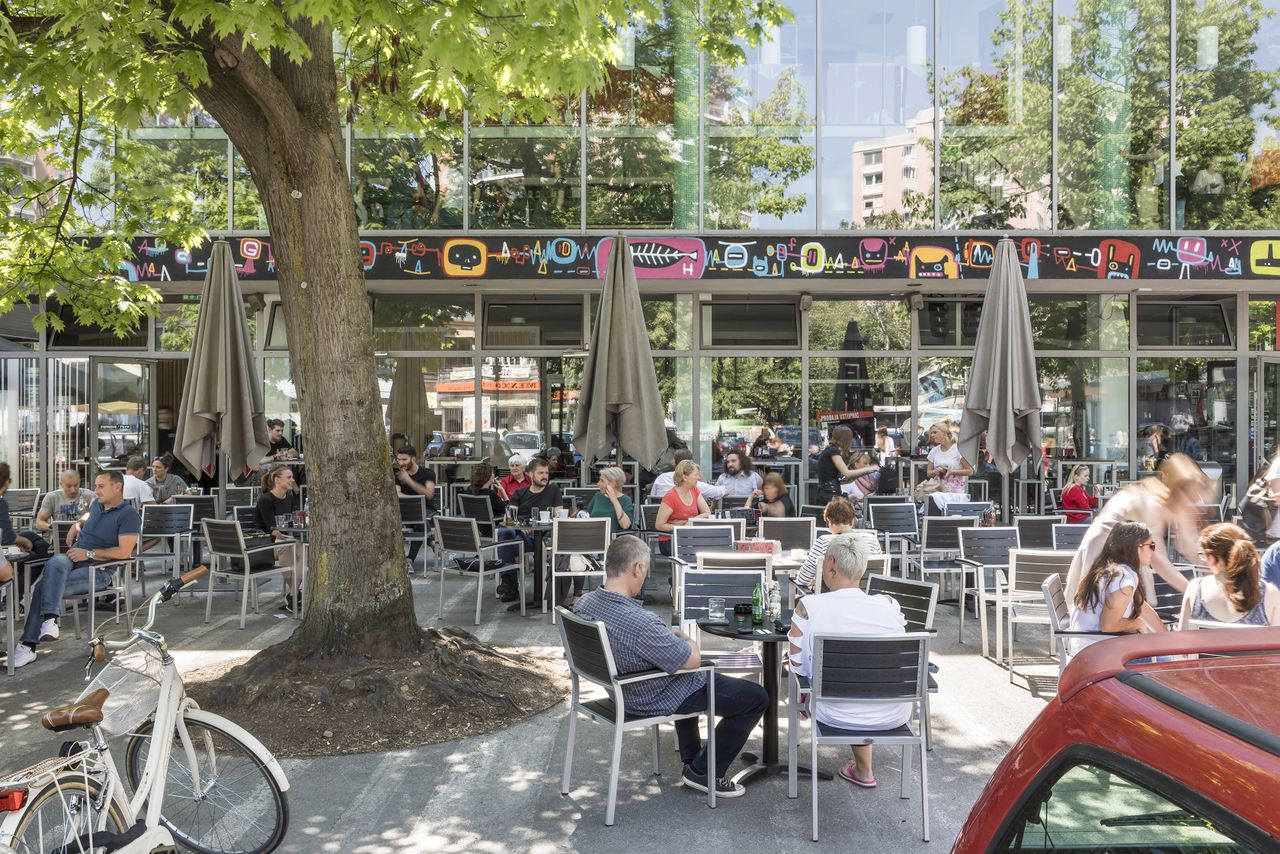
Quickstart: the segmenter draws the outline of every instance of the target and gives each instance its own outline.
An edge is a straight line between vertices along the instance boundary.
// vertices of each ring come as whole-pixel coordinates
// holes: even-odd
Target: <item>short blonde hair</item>
[[[619,487],[625,485],[626,477],[624,471],[618,467],[611,466],[601,469],[599,473],[600,477],[607,479]]]
[[[700,471],[700,466],[691,460],[684,460],[676,465],[673,474],[673,484],[677,486],[681,484],[683,480],[691,475],[697,475]]]

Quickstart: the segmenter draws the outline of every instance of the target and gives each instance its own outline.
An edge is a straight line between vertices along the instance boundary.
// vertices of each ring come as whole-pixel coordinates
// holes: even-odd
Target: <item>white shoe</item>
[[[15,648],[11,654],[13,664],[15,668],[20,668],[36,660],[38,654],[29,647],[20,643],[15,645]]]
[[[406,570],[409,575],[413,574],[415,569],[414,564],[412,560],[406,557]]]
[[[40,637],[40,641],[53,641],[58,639],[60,635],[60,630],[58,622],[51,618],[43,621],[41,626]]]

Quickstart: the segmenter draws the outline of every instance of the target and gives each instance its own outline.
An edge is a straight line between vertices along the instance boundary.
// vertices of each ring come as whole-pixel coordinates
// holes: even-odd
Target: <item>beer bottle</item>
[[[752,605],[752,622],[754,626],[759,626],[763,625],[764,619],[764,610],[763,593],[761,585],[758,583],[754,586]]]

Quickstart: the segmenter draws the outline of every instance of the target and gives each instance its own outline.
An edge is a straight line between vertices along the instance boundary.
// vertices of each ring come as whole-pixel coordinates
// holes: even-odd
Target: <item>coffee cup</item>
[[[557,510],[557,518],[568,518],[569,512],[567,508],[561,508]]]
[[[549,524],[551,519],[550,511],[545,510],[539,512],[539,521],[544,524]]]

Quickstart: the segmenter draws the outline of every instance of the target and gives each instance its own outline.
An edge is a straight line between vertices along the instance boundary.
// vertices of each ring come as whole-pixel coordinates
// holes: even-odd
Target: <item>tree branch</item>
[[[68,178],[69,182],[58,218],[53,228],[53,237],[48,253],[36,271],[35,276],[43,274],[50,266],[64,240],[63,229],[75,196],[76,185],[79,180],[78,169],[84,119],[84,96],[83,89],[77,89],[77,111],[72,149],[70,161],[71,174]]]

